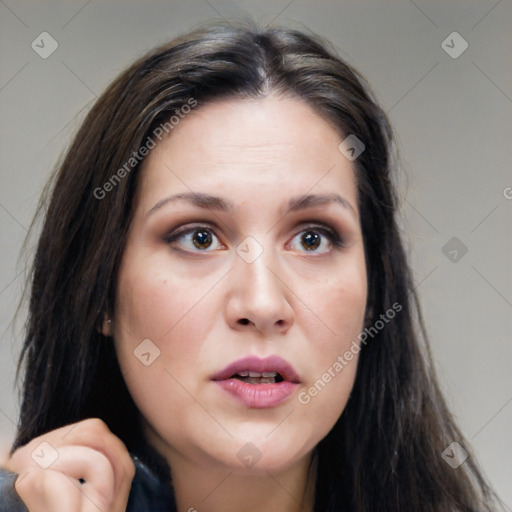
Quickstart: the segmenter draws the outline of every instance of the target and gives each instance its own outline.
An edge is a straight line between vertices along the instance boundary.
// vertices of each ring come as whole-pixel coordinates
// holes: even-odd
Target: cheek
[[[119,279],[118,295],[119,299],[115,317],[117,325],[121,324],[123,331],[119,333],[121,337],[138,338],[151,338],[155,343],[165,345],[166,351],[179,342],[180,350],[195,346],[192,341],[202,339],[201,332],[206,332],[207,312],[203,301],[204,289],[208,287],[208,279],[202,279],[200,283],[186,275],[153,258],[145,260],[143,266],[132,262]]]
[[[120,274],[115,321],[115,342],[117,355],[123,376],[129,391],[137,407],[149,423],[160,427],[164,424],[169,437],[179,437],[180,433],[190,431],[190,425],[183,423],[184,419],[176,412],[186,410],[197,417],[201,415],[201,409],[196,410],[188,392],[195,394],[197,383],[191,377],[190,368],[197,368],[202,342],[208,334],[213,309],[208,307],[208,300],[202,300],[204,291],[201,285],[191,285],[189,277],[170,271],[156,271],[157,264],[147,265],[147,259],[145,268],[139,268],[131,262],[129,271]]]
[[[311,323],[307,334],[311,344],[307,372],[310,377],[298,396],[298,400],[305,421],[315,421],[317,432],[326,435],[343,412],[355,380],[360,349],[358,337],[363,327],[367,296],[367,281],[364,266],[359,263],[353,266],[347,266],[339,276],[321,281],[318,292],[311,296],[310,305],[312,311],[316,313],[317,319],[310,313]]]
[[[162,398],[154,390],[179,391],[179,386],[173,377],[184,383],[191,377],[187,368],[196,368],[202,342],[208,334],[214,312],[204,297],[204,279],[202,285],[190,283],[190,279],[152,261],[145,259],[145,265],[137,265],[132,260],[120,274],[115,317],[115,340],[116,350],[123,375],[132,396],[142,410],[151,403]]]
[[[317,334],[311,333],[310,340],[317,340],[316,344],[323,360],[347,349],[360,332],[363,326],[367,297],[367,283],[364,259],[355,257],[354,261],[347,262],[342,271],[333,272],[334,276],[324,278],[316,285],[315,292],[310,293],[310,299],[311,308],[322,325],[321,331],[325,334],[321,337],[317,327]]]

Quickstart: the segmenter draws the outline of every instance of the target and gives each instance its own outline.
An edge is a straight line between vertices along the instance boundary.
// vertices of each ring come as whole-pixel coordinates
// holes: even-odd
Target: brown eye
[[[201,228],[200,230],[195,230],[192,235],[192,241],[195,247],[199,249],[205,249],[209,247],[212,243],[212,236],[210,232]]]
[[[320,246],[321,242],[321,238],[317,232],[311,231],[305,231],[301,238],[301,243],[304,248],[309,251],[312,250],[316,250]]]
[[[305,252],[305,251],[317,254],[323,254],[328,253],[335,249],[340,249],[344,247],[344,242],[340,235],[331,228],[319,225],[317,226],[310,226],[298,233],[293,239],[291,243],[292,249],[301,252]]]
[[[196,226],[169,234],[164,237],[164,242],[182,252],[211,252],[220,249],[225,249],[225,246],[221,243],[213,230],[205,226]]]

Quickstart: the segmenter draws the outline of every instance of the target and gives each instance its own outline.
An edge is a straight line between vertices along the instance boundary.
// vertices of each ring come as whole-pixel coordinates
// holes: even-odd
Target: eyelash
[[[312,224],[313,225],[308,225],[301,229],[293,238],[294,240],[297,236],[309,231],[317,232],[326,237],[332,245],[334,249],[340,249],[345,247],[344,239],[334,230],[324,225],[320,225]],[[200,230],[205,230],[210,232],[215,238],[220,239],[215,233],[215,229],[207,225],[198,224],[178,231],[174,233],[170,233],[164,237],[164,242],[170,245],[185,236]],[[213,252],[207,249],[203,250],[198,249],[193,251],[187,250],[183,250],[177,249],[183,252],[192,253]],[[305,250],[301,252],[316,254],[317,250],[308,251]]]

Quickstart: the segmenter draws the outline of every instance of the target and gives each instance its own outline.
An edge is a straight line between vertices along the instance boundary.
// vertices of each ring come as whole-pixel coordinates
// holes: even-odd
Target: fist
[[[99,419],[87,419],[52,431],[34,439],[26,445],[16,450],[3,466],[8,470],[19,474],[14,487],[30,512],[125,512],[135,468],[124,443],[110,431],[104,422]]]

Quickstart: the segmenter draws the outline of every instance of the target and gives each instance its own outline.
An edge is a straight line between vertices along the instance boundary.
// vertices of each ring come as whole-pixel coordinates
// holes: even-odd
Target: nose
[[[265,337],[285,333],[294,324],[294,311],[289,301],[293,298],[293,294],[286,282],[285,275],[268,248],[254,261],[249,263],[236,254],[233,268],[229,275],[229,294],[226,309],[227,322],[231,328],[241,331],[258,331]]]

